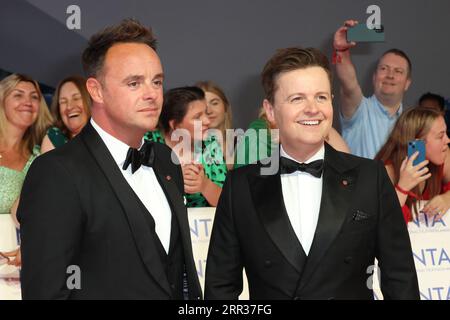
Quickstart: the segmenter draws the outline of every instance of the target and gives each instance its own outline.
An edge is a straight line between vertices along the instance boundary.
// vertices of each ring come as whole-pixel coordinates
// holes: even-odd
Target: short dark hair
[[[332,86],[332,76],[328,59],[321,51],[315,48],[310,48],[293,47],[276,50],[277,51],[266,64],[262,72],[261,77],[266,99],[273,104],[274,100],[274,95],[277,88],[276,81],[278,76],[282,73],[314,66],[322,67],[327,73],[330,83],[330,89]]]
[[[110,26],[93,35],[90,39],[87,47],[82,54],[82,62],[84,71],[87,77],[94,77],[98,75],[103,66],[106,54],[109,48],[118,43],[141,43],[147,45],[156,51],[156,47],[157,41],[151,29],[144,26],[136,20],[130,18],[122,20],[121,24]]]
[[[399,49],[395,48],[393,48],[384,52],[383,54],[378,61],[377,66],[382,58],[388,54],[392,53],[403,58],[407,61],[408,68],[407,73],[408,78],[410,78],[412,73],[412,64],[410,59],[407,54],[403,51]]]
[[[436,101],[441,111],[444,111],[445,109],[445,98],[440,95],[429,92],[428,92],[424,94],[419,98],[419,106],[423,107],[422,106],[423,102],[426,100],[431,100]]]
[[[188,110],[188,105],[192,102],[200,100],[205,100],[205,95],[203,90],[198,87],[192,86],[187,86],[185,87],[180,87],[171,89],[167,91],[164,95],[164,100],[162,109],[161,114],[159,120],[159,126],[162,131],[166,133],[171,131],[170,121],[174,120],[174,124],[178,124],[182,122]]]

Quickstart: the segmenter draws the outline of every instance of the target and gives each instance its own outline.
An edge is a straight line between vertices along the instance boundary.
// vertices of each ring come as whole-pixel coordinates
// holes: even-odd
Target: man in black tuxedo
[[[193,258],[187,212],[183,202],[183,180],[180,166],[171,162],[171,150],[163,144],[143,143],[143,134],[156,128],[163,101],[163,70],[155,50],[156,41],[151,31],[134,20],[128,19],[93,36],[83,54],[83,65],[88,76],[86,85],[93,101],[92,118],[80,134],[64,146],[39,157],[30,168],[23,190],[18,214],[21,224],[23,266],[22,273],[22,293],[24,299],[201,299],[201,291]]]
[[[374,261],[377,257],[381,271],[381,288],[385,299],[419,299],[418,285],[408,233],[396,195],[382,163],[338,152],[323,141],[332,125],[333,116],[330,69],[327,58],[317,49],[288,48],[279,50],[267,63],[261,76],[266,96],[264,106],[268,119],[277,124],[281,144],[279,152],[275,152],[271,161],[281,164],[274,174],[266,174],[264,165],[260,163],[249,165],[230,172],[225,183],[216,213],[207,260],[205,299],[237,299],[242,290],[242,270],[247,271],[250,299],[373,299],[371,279]]]

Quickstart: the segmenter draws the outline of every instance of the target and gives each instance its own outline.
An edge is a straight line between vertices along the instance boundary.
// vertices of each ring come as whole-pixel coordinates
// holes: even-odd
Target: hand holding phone
[[[383,25],[377,26],[373,29],[369,29],[366,24],[362,23],[361,24],[357,24],[352,27],[349,27],[347,31],[347,42],[385,42],[385,36],[384,29]]]
[[[408,142],[408,158],[410,158],[415,152],[419,152],[418,156],[414,159],[413,164],[413,166],[415,166],[424,161],[425,161],[426,157],[426,153],[425,144],[424,140],[413,140]]]

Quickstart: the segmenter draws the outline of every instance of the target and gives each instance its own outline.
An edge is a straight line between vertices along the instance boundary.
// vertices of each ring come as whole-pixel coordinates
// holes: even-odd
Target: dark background
[[[311,1],[277,0],[160,0],[154,1],[132,0],[93,0],[0,0],[0,69],[15,72],[27,73],[42,83],[53,87],[65,76],[75,73],[82,74],[80,55],[91,34],[108,25],[114,24],[127,17],[134,17],[153,28],[159,40],[158,52],[161,58],[166,76],[165,88],[192,84],[199,80],[213,80],[223,87],[232,104],[235,127],[246,127],[255,116],[263,98],[259,75],[265,63],[277,48],[299,45],[319,47],[331,58],[333,33],[346,19],[354,18],[364,23],[368,16],[365,9],[370,5],[375,4],[381,7],[381,19],[386,31],[386,43],[360,44],[353,51],[353,58],[363,90],[366,95],[372,95],[371,76],[377,58],[387,49],[397,47],[407,52],[413,62],[413,82],[404,100],[406,107],[414,105],[421,94],[429,90],[450,97],[450,43],[449,38],[450,0],[416,1],[397,0],[385,1],[346,0],[336,1],[317,0]],[[66,13],[67,6],[77,4],[81,10],[81,30],[69,30],[65,24],[70,15]],[[333,105],[338,107],[338,98]]]

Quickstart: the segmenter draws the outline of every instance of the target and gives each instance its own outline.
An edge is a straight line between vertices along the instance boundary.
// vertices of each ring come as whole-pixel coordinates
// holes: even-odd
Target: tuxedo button
[[[174,284],[170,284],[170,287],[173,289],[175,289],[175,285]]]
[[[350,256],[349,256],[345,258],[344,261],[346,264],[350,264],[351,263],[353,258]]]
[[[292,299],[295,300],[301,300],[301,297],[297,296],[296,296]]]
[[[266,260],[264,263],[264,266],[268,268],[271,267],[272,263],[270,260]]]

